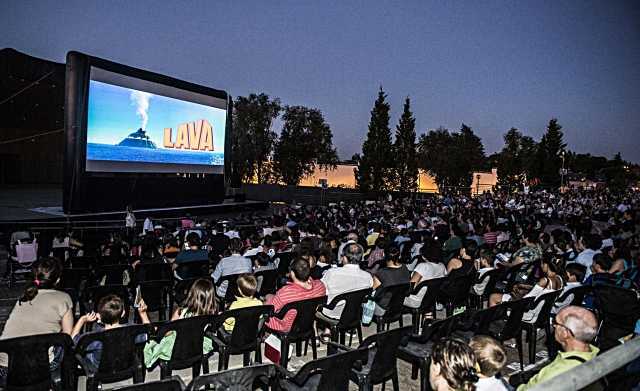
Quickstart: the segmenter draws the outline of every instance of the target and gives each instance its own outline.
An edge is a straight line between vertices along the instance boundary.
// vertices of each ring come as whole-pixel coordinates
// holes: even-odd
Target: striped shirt
[[[495,245],[497,242],[498,233],[494,231],[492,232],[485,232],[483,236],[485,243],[493,245]]]
[[[274,306],[274,312],[277,312],[289,303],[323,296],[327,293],[324,284],[319,280],[314,280],[310,279],[311,288],[307,289],[296,283],[290,282],[285,286],[278,290],[271,300],[268,300],[266,304],[270,304]],[[290,310],[281,320],[272,316],[266,324],[268,328],[277,331],[290,331],[297,314],[296,310]]]

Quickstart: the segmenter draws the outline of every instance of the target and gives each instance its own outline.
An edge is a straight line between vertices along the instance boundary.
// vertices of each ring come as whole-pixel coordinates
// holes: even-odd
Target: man
[[[362,246],[356,243],[350,243],[345,247],[341,256],[342,267],[332,268],[327,270],[321,280],[325,287],[328,298],[326,303],[330,303],[334,298],[342,293],[370,288],[373,286],[373,277],[367,272],[359,268],[359,264],[362,260],[364,255],[364,250]],[[344,302],[340,302],[333,310],[325,309],[317,315],[321,319],[325,318],[330,321],[339,319],[342,313],[344,306]]]
[[[314,280],[310,278],[310,267],[308,261],[298,257],[292,264],[290,275],[291,281],[286,285],[277,291],[275,295],[267,298],[266,303],[274,306],[274,312],[277,312],[289,303],[324,296],[326,292],[324,284],[319,280]],[[282,320],[272,316],[266,324],[269,329],[273,330],[286,332],[290,330],[297,314],[296,311],[288,311]]]
[[[243,248],[242,241],[238,238],[231,238],[229,245],[229,249],[233,255],[221,259],[217,265],[212,275],[214,282],[217,286],[219,280],[223,277],[230,275],[248,273],[252,273],[252,263],[250,259],[241,255]],[[217,288],[216,293],[219,298],[225,298],[228,282],[224,281]]]
[[[584,234],[578,242],[578,247],[581,251],[574,261],[585,266],[586,268],[586,279],[592,274],[591,268],[593,261],[594,255],[600,253],[600,249],[602,245],[602,240],[599,235],[595,234]]]
[[[186,238],[187,249],[180,251],[176,257],[175,262],[176,267],[175,272],[176,277],[183,280],[202,276],[197,274],[198,272],[194,269],[187,266],[181,268],[180,265],[197,262],[208,262],[208,251],[200,248],[200,237],[195,233],[190,233]]]
[[[553,323],[554,329],[554,336],[557,342],[561,345],[562,349],[551,363],[541,369],[540,372],[530,379],[528,383],[518,387],[518,391],[528,390],[537,384],[543,382],[561,374],[581,364],[594,358],[599,352],[598,348],[589,343],[596,337],[598,323],[594,314],[590,311],[584,308],[576,306],[568,306],[559,311]]]

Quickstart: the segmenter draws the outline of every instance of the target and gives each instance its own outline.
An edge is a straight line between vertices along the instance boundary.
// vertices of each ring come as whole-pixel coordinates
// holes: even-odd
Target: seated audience
[[[563,290],[560,296],[562,296],[567,292],[574,288],[582,286],[582,282],[585,276],[586,268],[582,265],[576,262],[568,264],[565,268],[565,277],[567,281]],[[573,295],[569,294],[566,299],[562,302],[556,302],[552,310],[554,312],[556,312],[568,305],[573,301]]]
[[[276,294],[267,298],[266,303],[273,305],[276,313],[287,304],[292,302],[324,296],[326,293],[325,285],[319,280],[314,280],[310,278],[310,269],[309,262],[301,258],[299,258],[292,262],[290,276],[291,281],[277,291]],[[297,315],[295,310],[291,310],[281,319],[273,317],[269,319],[266,325],[270,329],[278,331],[289,331]]]
[[[569,306],[562,309],[555,318],[553,323],[555,340],[560,344],[562,350],[551,363],[544,367],[525,384],[518,387],[518,391],[525,391],[536,385],[559,375],[581,364],[594,358],[599,352],[598,348],[590,344],[597,335],[598,322],[594,314],[587,309],[576,306]]]
[[[461,340],[445,338],[435,343],[431,352],[431,358],[429,372],[429,380],[432,390],[437,391],[473,391],[475,388],[475,384],[479,379],[476,368],[476,359],[472,350],[467,343]]]
[[[489,277],[482,280],[482,278],[488,271],[494,270],[493,263],[493,253],[491,250],[483,249],[479,253],[478,259],[476,261],[476,266],[478,273],[478,279],[483,281],[473,285],[473,291],[478,295],[483,294],[489,281]]]
[[[259,306],[263,304],[261,300],[254,298],[257,290],[257,280],[252,274],[246,274],[238,277],[236,281],[237,285],[237,291],[239,294],[229,307],[228,310],[240,309],[255,306]],[[222,334],[224,338],[228,337],[233,330],[235,325],[235,318],[232,317],[225,320],[223,327],[224,331]]]
[[[232,238],[229,243],[230,256],[222,258],[218,263],[212,274],[213,281],[217,284],[219,280],[223,277],[230,275],[248,273],[252,273],[253,268],[251,260],[241,255],[243,248],[242,241],[238,238]],[[217,286],[216,293],[219,298],[225,298],[228,282],[224,281]]]
[[[442,263],[442,252],[439,246],[434,242],[426,242],[420,249],[420,253],[417,257],[417,262],[412,274],[410,281],[414,287],[423,281],[445,277],[447,274],[446,266]],[[426,288],[422,288],[417,294],[408,296],[404,301],[404,305],[413,308],[419,307],[426,292]]]
[[[387,310],[391,296],[390,294],[384,292],[384,288],[395,285],[410,283],[411,274],[404,264],[400,262],[400,251],[397,247],[393,246],[388,248],[386,258],[385,267],[378,270],[373,279],[373,288],[375,289],[374,300],[376,304],[374,314],[381,317]]]
[[[491,337],[479,335],[473,337],[469,344],[474,353],[478,366],[479,370],[477,374],[479,379],[475,384],[477,391],[510,391],[511,387],[500,375],[501,370],[503,369],[507,361],[507,355],[504,349],[500,343]]]

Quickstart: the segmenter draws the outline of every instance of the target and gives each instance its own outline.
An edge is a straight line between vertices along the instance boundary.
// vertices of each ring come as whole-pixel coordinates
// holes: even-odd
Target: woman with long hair
[[[216,305],[214,288],[213,284],[210,280],[201,278],[195,281],[192,285],[189,291],[186,299],[182,306],[176,308],[171,318],[171,321],[197,316],[208,315],[213,315],[216,311]],[[147,368],[151,368],[155,364],[158,359],[170,360],[176,336],[174,332],[169,332],[159,342],[153,341],[147,342],[144,349],[144,361]],[[143,323],[147,324],[151,322],[147,313],[147,307],[143,300],[140,300],[138,310],[141,319]],[[212,350],[212,340],[205,336],[203,343],[203,351],[208,352]]]
[[[475,390],[475,383],[479,380],[476,367],[476,359],[472,350],[467,343],[457,339],[442,339],[433,346],[429,374],[429,380],[432,389],[436,391],[471,391]]]

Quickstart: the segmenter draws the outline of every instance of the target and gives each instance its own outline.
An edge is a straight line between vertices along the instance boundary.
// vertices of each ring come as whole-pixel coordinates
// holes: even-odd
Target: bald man
[[[554,336],[556,340],[561,346],[562,350],[551,363],[541,369],[539,373],[532,377],[528,383],[520,386],[517,390],[520,391],[527,390],[537,384],[561,374],[585,362],[594,358],[599,352],[598,348],[590,344],[596,338],[598,322],[595,315],[590,311],[582,307],[574,306],[567,306],[558,312],[553,324],[554,328]]]

